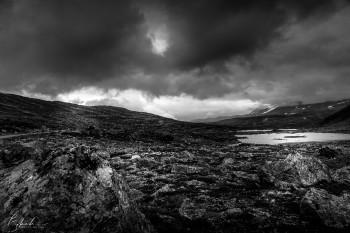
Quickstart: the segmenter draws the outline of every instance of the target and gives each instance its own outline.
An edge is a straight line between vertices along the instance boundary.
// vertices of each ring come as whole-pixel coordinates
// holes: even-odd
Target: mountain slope
[[[345,123],[350,123],[350,105],[348,105],[348,106],[329,116],[323,120],[322,124],[328,124]]]
[[[185,137],[213,140],[234,140],[233,132],[231,133],[232,128],[221,126],[214,126],[184,122],[174,120],[147,113],[131,111],[124,108],[108,106],[85,106],[55,101],[47,101],[19,96],[17,95],[0,93],[0,133],[4,134],[36,132],[41,131],[62,130],[78,132],[83,132],[94,135],[104,136],[112,138],[128,140],[161,140],[166,141],[178,138],[187,138]]]
[[[274,116],[278,115],[279,116],[286,116],[295,115],[304,116],[301,118],[309,116],[315,116],[319,119],[323,119],[328,116],[347,106],[350,102],[350,100],[341,100],[337,101],[329,101],[321,103],[309,104],[302,104],[286,106],[282,106],[270,105],[266,104],[258,107],[249,113],[242,115],[226,116],[222,116],[210,118],[196,119],[191,122],[207,123],[220,122],[220,125],[223,121],[228,122],[241,122],[241,120],[229,120],[235,118],[247,118],[265,116]],[[234,123],[235,127],[238,124]]]
[[[263,105],[259,107],[258,107],[249,113],[244,116],[258,116],[262,115],[267,114],[272,111],[276,109],[277,107],[278,109],[278,106],[270,105]]]
[[[127,119],[132,119],[135,124],[142,122],[149,121],[149,122],[162,120],[172,121],[152,114],[130,111],[124,108],[103,106],[94,106],[90,107],[55,101],[46,101],[37,99],[29,98],[11,94],[4,94],[0,93],[0,120],[7,123],[16,124],[23,128],[31,128],[36,129],[43,126],[53,129],[65,129],[69,128],[74,129],[78,127],[89,126],[89,125],[102,126],[106,123],[117,122],[110,117],[117,116],[120,123]]]
[[[224,120],[214,123],[216,124],[233,126],[244,129],[260,129],[291,128],[314,127],[320,122],[327,117],[335,113],[349,104],[350,100],[343,100],[339,101],[335,101],[322,103],[312,104],[303,104],[303,105],[272,107],[255,111],[244,116],[236,117],[229,119]]]
[[[217,117],[212,117],[197,119],[192,120],[191,122],[198,123],[210,123],[219,121],[224,120],[231,119],[233,117],[237,117],[235,116],[219,116]]]
[[[247,114],[230,116],[224,116],[212,117],[196,119],[195,119],[190,122],[203,123],[211,123],[226,120],[234,118],[248,117],[253,116],[257,116],[268,113],[268,112],[273,110],[278,106],[268,105],[263,105],[259,107],[258,107]]]
[[[247,115],[251,115],[260,116],[283,115],[290,115],[303,114],[307,115],[311,113],[315,114],[322,118],[322,117],[327,116],[338,111],[346,106],[350,103],[350,100],[341,100],[337,101],[329,101],[320,103],[310,104],[302,104],[286,106],[281,106],[277,107],[273,106],[267,111],[264,111],[258,114],[253,114],[251,113]]]

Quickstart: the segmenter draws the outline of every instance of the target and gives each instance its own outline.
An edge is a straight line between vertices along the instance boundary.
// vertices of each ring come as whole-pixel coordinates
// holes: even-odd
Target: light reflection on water
[[[274,130],[272,129],[254,129],[252,130],[237,130],[237,132],[248,132],[246,133],[253,132],[271,132]],[[277,129],[277,131],[296,131],[299,129]]]
[[[346,140],[346,141],[350,140],[350,134],[332,133],[313,133],[310,132],[306,133],[274,133],[262,134],[240,135],[236,135],[240,138],[238,140],[243,143],[262,144],[266,144],[273,145],[285,143],[290,143],[313,142],[320,142],[339,141]]]

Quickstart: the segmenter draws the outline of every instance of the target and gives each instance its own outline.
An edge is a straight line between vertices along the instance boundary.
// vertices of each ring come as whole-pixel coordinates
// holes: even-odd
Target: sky
[[[124,107],[132,110],[148,112],[180,120],[244,114],[262,105],[286,105],[300,102],[311,103],[350,98],[350,1],[344,0],[162,0],[0,0],[0,91],[49,100],[57,100],[86,105],[108,105]]]

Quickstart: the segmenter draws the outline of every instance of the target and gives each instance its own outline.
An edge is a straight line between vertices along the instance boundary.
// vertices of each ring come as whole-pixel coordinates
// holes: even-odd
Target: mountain
[[[277,107],[277,106],[266,104],[263,105],[258,107],[254,109],[254,110],[247,114],[242,115],[226,116],[222,116],[205,118],[195,119],[190,122],[203,123],[209,123],[216,122],[233,118],[237,118],[251,116],[256,116],[268,113],[270,111],[271,111]]]
[[[329,101],[320,103],[310,104],[301,104],[285,106],[281,106],[266,104],[264,104],[256,108],[249,113],[244,115],[222,116],[215,117],[209,118],[205,118],[192,120],[192,122],[205,123],[209,123],[220,122],[234,122],[236,121],[231,119],[242,118],[247,118],[264,116],[287,115],[285,116],[292,115],[311,115],[316,114],[318,119],[322,119],[336,112],[344,107],[350,103],[350,100],[346,99],[346,100],[333,101]],[[238,123],[242,120],[237,120]]]
[[[253,116],[251,115],[257,116],[286,115],[290,115],[307,114],[312,113],[316,114],[320,117],[328,116],[334,113],[348,105],[350,102],[349,98],[345,100],[333,101],[329,101],[320,103],[310,104],[301,104],[286,106],[271,106],[266,108],[259,112],[255,112],[255,110],[247,115],[248,116]]]
[[[246,115],[223,120],[214,123],[216,124],[223,125],[228,125],[237,127],[243,129],[258,129],[293,128],[312,127],[327,117],[335,113],[349,104],[350,100],[342,100],[338,101],[328,101],[323,103],[309,104],[301,104],[289,106],[268,106],[261,108],[259,108]]]
[[[219,117],[215,117],[203,118],[191,120],[191,122],[198,123],[208,123],[215,122],[223,120],[229,119],[233,117],[236,117],[234,116],[217,116]]]
[[[350,105],[348,105],[348,106],[329,116],[325,118],[322,122],[323,125],[328,125],[341,124],[345,124],[349,126],[350,124]]]
[[[173,120],[156,115],[142,112],[131,111],[124,108],[109,106],[86,106],[56,101],[46,101],[38,99],[29,98],[17,95],[0,93],[0,134],[29,133],[46,131],[61,130],[88,134],[105,137],[129,140],[161,140],[166,141],[178,138],[196,138],[222,141],[224,136],[228,140],[234,139],[234,135],[230,132],[232,128],[202,124],[198,124]],[[221,132],[228,132],[225,135]]]
[[[258,116],[262,115],[267,114],[277,108],[279,107],[275,105],[271,105],[265,104],[263,105],[258,107],[249,113],[244,116]]]

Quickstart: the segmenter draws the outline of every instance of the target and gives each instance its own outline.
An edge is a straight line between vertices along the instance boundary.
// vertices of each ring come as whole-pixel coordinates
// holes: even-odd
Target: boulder
[[[175,164],[172,168],[171,172],[173,173],[184,174],[195,174],[206,173],[208,172],[207,169],[206,169],[202,167],[192,166],[177,164]]]
[[[16,165],[17,165],[32,157],[37,155],[39,151],[32,147],[26,145],[22,143],[14,143],[5,149],[1,150],[0,151],[0,160],[3,164],[6,167],[10,167]]]
[[[332,175],[332,179],[337,182],[343,184],[345,184],[350,185],[350,166],[347,166],[336,170]]]
[[[78,147],[54,149],[33,158],[27,160],[16,166],[1,171],[0,192],[0,223],[2,232],[17,230],[21,227],[25,230],[36,232],[42,231],[49,232],[154,232],[153,228],[131,199],[128,186],[120,174],[113,169],[105,158],[105,153],[83,146]]]
[[[196,159],[195,158],[195,156],[191,153],[188,151],[186,150],[182,153],[190,160]]]
[[[195,160],[195,156],[191,153],[188,151],[186,150],[184,151],[177,156],[179,160],[185,163],[189,162],[193,162]]]
[[[246,172],[240,171],[233,171],[232,173],[238,178],[246,180],[253,182],[259,182],[259,178],[257,174],[251,174]]]
[[[167,184],[165,185],[154,193],[153,192],[152,196],[157,196],[161,194],[165,194],[172,193],[176,191],[173,187],[175,185]]]
[[[236,206],[236,199],[229,199],[224,202],[220,199],[205,195],[200,195],[198,196],[184,199],[179,210],[180,215],[186,219],[194,221],[197,220],[201,220],[203,224],[205,221],[209,226],[213,226],[217,224],[222,224],[223,219],[230,219],[234,218],[239,217],[244,214],[242,210]]]
[[[321,156],[328,158],[334,158],[339,156],[340,154],[341,156],[341,150],[335,150],[330,148],[326,146],[327,147],[324,147],[320,149],[319,150],[320,157]]]
[[[207,186],[206,185],[206,183],[201,181],[195,180],[192,180],[184,182],[186,183],[186,185],[198,188],[203,187]]]
[[[190,220],[195,220],[202,219],[205,217],[206,213],[207,212],[205,208],[202,207],[197,205],[198,204],[188,198],[186,198],[183,202],[179,210],[179,213],[181,216]]]
[[[144,168],[153,169],[160,165],[157,161],[152,158],[141,158],[137,160],[137,168]]]
[[[243,211],[239,208],[230,208],[232,209],[228,209],[225,213],[228,217],[235,218],[240,216],[243,215]]]
[[[350,194],[343,194],[342,196],[338,196],[330,194],[327,191],[320,189],[311,188],[305,195],[301,202],[300,206],[300,210],[301,214],[310,219],[314,220],[318,220],[322,221],[324,225],[335,228],[342,229],[350,226]]]
[[[224,165],[225,166],[226,165],[230,165],[238,163],[237,162],[235,159],[231,158],[225,158],[222,163],[222,165]]]
[[[314,185],[322,181],[326,181],[328,182],[331,180],[329,172],[328,167],[324,164],[318,159],[313,157],[307,156],[302,155],[298,153],[288,155],[286,159],[280,161],[267,164],[263,169],[263,171],[271,182],[276,183],[283,181],[297,185],[308,186]]]

